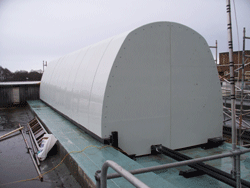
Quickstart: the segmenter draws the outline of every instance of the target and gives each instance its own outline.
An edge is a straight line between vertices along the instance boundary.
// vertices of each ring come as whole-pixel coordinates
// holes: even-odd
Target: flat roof
[[[157,166],[163,164],[177,162],[173,159],[161,154],[157,155],[152,155],[137,157],[135,161],[129,158],[113,148],[107,145],[105,146],[84,132],[53,110],[39,99],[34,101],[27,101],[31,109],[59,141],[65,149],[76,162],[78,165],[90,179],[95,183],[94,175],[97,170],[100,170],[103,164],[107,160],[113,160],[127,170],[132,170],[147,167]],[[136,177],[149,186],[152,187],[187,188],[185,187],[207,188],[222,187],[229,188],[230,186],[205,174],[204,175],[190,178],[185,178],[179,175],[179,171],[191,169],[187,166],[183,166],[181,167],[173,168],[136,175]],[[193,158],[196,158],[220,154],[231,151],[231,144],[225,143],[219,147],[205,150],[199,147],[192,148],[188,148],[178,151],[181,153]],[[229,157],[218,159],[205,162],[205,164],[208,164],[230,174],[232,167],[232,159]],[[250,167],[250,153],[246,153],[241,155],[240,159],[241,163],[241,178],[247,181],[250,181],[249,171]],[[124,178],[108,179],[108,188],[125,187],[134,187],[127,182]],[[112,173],[114,172],[111,168],[108,173]]]
[[[0,82],[0,86],[10,86],[25,85],[40,85],[41,81],[21,81],[19,82]]]

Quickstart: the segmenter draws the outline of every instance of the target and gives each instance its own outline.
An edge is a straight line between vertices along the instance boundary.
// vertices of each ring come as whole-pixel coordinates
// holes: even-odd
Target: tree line
[[[10,71],[6,68],[4,68],[0,66],[0,82],[15,81],[40,81],[42,76],[42,71],[33,71],[33,70],[29,72],[27,71],[21,70],[23,71],[18,71],[14,72],[14,73]]]

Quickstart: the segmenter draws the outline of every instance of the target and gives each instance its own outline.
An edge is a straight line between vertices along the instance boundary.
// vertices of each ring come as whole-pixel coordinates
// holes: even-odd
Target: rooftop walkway
[[[114,161],[120,165],[127,170],[131,170],[136,169],[144,167],[126,156],[120,152],[109,146],[105,146],[84,132],[69,121],[57,113],[40,100],[36,100],[34,101],[27,101],[32,110],[42,122],[58,140],[60,143],[75,161],[78,165],[89,178],[93,182],[88,182],[90,187],[96,182],[94,176],[96,171],[101,169],[102,165],[106,160],[110,160]],[[173,184],[169,183],[159,176],[152,172],[138,175],[135,176],[150,187],[167,187],[172,188],[176,187]],[[134,187],[128,182],[123,178],[114,179],[108,180],[108,188],[125,187]],[[113,173],[114,171],[109,168],[108,173]],[[79,153],[70,153],[77,151],[83,151]]]
[[[84,132],[76,126],[57,113],[40,100],[34,101],[27,101],[33,111],[59,141],[60,143],[70,155],[77,164],[79,169],[82,169],[84,178],[87,176],[91,182],[88,182],[89,187],[94,187],[95,182],[94,175],[97,170],[100,170],[103,164],[107,160],[113,160],[127,170],[130,170],[174,162],[176,161],[166,156],[162,155],[137,157],[135,161],[129,158],[113,148],[102,144]],[[204,175],[187,179],[179,175],[179,171],[190,169],[189,167],[186,166],[175,168],[142,174],[135,176],[150,187],[166,187],[170,188],[179,187],[184,188],[188,187],[199,188],[210,188],[221,187],[226,188],[230,186],[207,175]],[[206,150],[204,150],[199,147],[178,151],[193,158],[197,158],[227,152],[231,150],[231,145],[226,143],[219,147]],[[232,163],[231,158],[224,158],[206,162],[204,162],[228,173],[232,170]],[[241,178],[250,182],[250,153],[241,155]],[[112,188],[115,187],[134,187],[123,178],[118,178],[116,179],[108,180],[108,187]],[[108,173],[113,173],[113,169],[109,169]],[[70,153],[75,151],[83,151],[79,153]]]
[[[205,175],[189,178],[184,178],[178,174],[180,173],[178,172],[187,170],[192,168],[186,166],[180,166],[182,167],[167,169],[169,170],[162,170],[155,173],[169,182],[180,188],[185,188],[189,187],[196,188],[230,188],[232,187],[209,176],[205,174]],[[217,148],[214,148],[205,150],[199,147],[193,148],[188,149],[180,151],[179,152],[192,158],[199,158],[208,156],[212,155],[225,153],[231,150],[232,148],[231,144],[225,143]],[[137,162],[141,164],[145,167],[155,166],[163,164],[172,163],[177,161],[164,155],[158,155],[156,156],[148,156],[137,158]],[[216,168],[224,171],[230,174],[232,167],[232,159],[230,157],[219,159],[208,161],[203,163],[208,164]],[[250,181],[250,152],[245,154],[241,155],[241,179],[248,181]]]

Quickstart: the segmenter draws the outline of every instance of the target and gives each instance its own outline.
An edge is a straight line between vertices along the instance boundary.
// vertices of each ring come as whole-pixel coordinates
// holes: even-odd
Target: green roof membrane
[[[204,175],[196,177],[186,179],[179,175],[179,172],[187,170],[192,168],[185,166],[181,167],[168,169],[159,171],[155,171],[155,173],[169,182],[170,182],[178,187],[196,187],[194,188],[205,187],[211,188],[218,187],[232,187],[211,177],[207,175]],[[200,158],[218,154],[226,153],[230,151],[232,148],[231,144],[225,143],[217,148],[214,148],[205,150],[200,147],[193,148],[180,151],[179,152],[192,158]],[[176,162],[175,160],[166,156],[162,154],[155,156],[148,156],[137,158],[137,162],[146,167],[155,166],[168,163]],[[203,163],[205,163],[219,169],[224,171],[230,174],[232,167],[232,159],[229,157],[225,158],[209,161]],[[248,181],[250,181],[250,153],[245,154],[241,155],[241,179]]]
[[[147,156],[137,157],[135,161],[129,158],[113,148],[108,146],[98,150],[98,148],[105,146],[87,134],[53,110],[40,100],[34,101],[27,101],[31,108],[41,120],[49,129],[59,141],[62,146],[66,149],[68,153],[75,151],[80,151],[86,148],[82,153],[70,153],[71,157],[76,161],[78,165],[87,175],[95,183],[94,175],[97,170],[100,170],[103,164],[107,160],[113,160],[125,169],[130,170],[159,165],[169,163],[176,162],[175,160],[161,154],[154,156]],[[170,188],[175,187],[192,187],[197,188],[232,187],[207,175],[204,175],[187,179],[179,175],[179,171],[190,169],[187,165],[182,167],[174,168],[137,175],[135,176],[150,187],[166,187]],[[206,150],[200,148],[200,147],[183,150],[179,152],[193,158],[198,158],[227,152],[231,150],[231,145],[226,143],[219,147]],[[205,163],[229,173],[232,168],[232,162],[231,158],[224,158],[206,162]],[[241,178],[250,182],[250,153],[241,155]],[[118,178],[116,179],[108,180],[108,187],[134,187],[123,178]],[[108,173],[113,173],[114,171],[109,168]]]
[[[102,149],[97,149],[106,145],[97,141],[93,138],[81,130],[69,121],[56,112],[41,101],[37,100],[35,101],[27,101],[33,111],[46,126],[51,132],[58,140],[62,146],[66,149],[68,153],[75,151],[80,151],[86,149],[80,153],[70,153],[71,157],[75,160],[78,165],[94,183],[95,181],[94,175],[97,170],[100,170],[103,164],[106,160],[110,160],[114,161],[127,170],[131,170],[141,168],[144,166],[129,158],[113,148],[108,146]],[[150,187],[168,187],[172,188],[176,187],[159,176],[152,172],[138,175],[135,176]],[[116,179],[108,180],[108,187],[112,188],[119,187],[134,187],[128,182],[123,178],[118,178]],[[110,167],[107,173],[115,173]]]

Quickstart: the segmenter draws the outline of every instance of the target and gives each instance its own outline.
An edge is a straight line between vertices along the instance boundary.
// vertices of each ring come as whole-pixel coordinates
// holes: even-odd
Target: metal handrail
[[[107,171],[109,167],[110,167],[116,171],[119,175],[123,177],[136,187],[141,188],[149,188],[147,185],[142,182],[128,171],[123,168],[119,165],[113,161],[109,160],[107,160],[103,165],[101,171],[97,171],[95,177],[97,182],[96,187],[97,188],[106,188],[107,186]]]
[[[188,165],[217,159],[222,158],[236,156],[240,156],[240,155],[245,153],[250,152],[250,149],[243,150],[237,149],[236,150],[221,154],[214,155],[206,157],[198,158],[184,161],[171,163],[167,164],[150,167],[132,170],[131,171],[127,171],[120,166],[116,163],[112,161],[109,160],[104,163],[102,167],[102,171],[97,171],[95,177],[97,182],[96,185],[97,188],[106,188],[107,184],[107,179],[111,179],[118,178],[122,176],[125,177],[120,173],[124,171],[130,173],[133,179],[135,178],[139,181],[137,178],[132,175],[138,174],[149,172],[166,169],[176,167]],[[118,172],[118,173],[107,174],[107,168],[108,168],[110,164],[114,164],[114,163],[117,164],[109,167],[111,167]],[[236,174],[236,179],[239,183],[240,175],[240,174]],[[130,180],[126,178],[130,183],[132,180]],[[143,184],[142,188],[144,185],[148,187],[148,186],[143,183]],[[116,169],[113,168],[114,166]],[[101,184],[99,183],[102,182]]]

